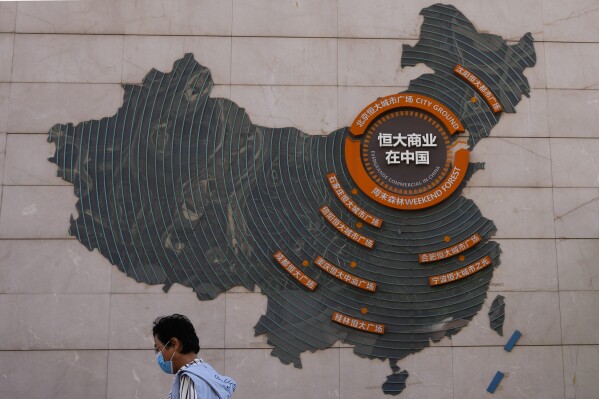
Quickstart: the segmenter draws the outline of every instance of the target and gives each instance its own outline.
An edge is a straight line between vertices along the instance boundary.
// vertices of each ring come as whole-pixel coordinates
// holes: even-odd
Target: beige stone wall
[[[235,398],[314,398],[369,399],[385,397],[380,386],[391,371],[387,363],[357,358],[347,346],[302,355],[303,370],[283,365],[271,355],[264,337],[253,337],[253,326],[266,309],[266,298],[237,288],[209,302],[199,302],[190,290],[176,285],[168,294],[125,277],[96,252],[89,252],[68,234],[69,216],[75,212],[73,187],[56,177],[56,166],[46,161],[54,149],[46,141],[48,129],[56,122],[75,122],[112,115],[121,103],[121,83],[138,83],[152,66],[165,72],[187,51],[211,69],[216,85],[213,96],[227,96],[246,109],[254,123],[280,127],[291,125],[317,135],[350,124],[356,112],[376,98],[400,91],[427,68],[400,69],[401,44],[417,41],[420,9],[434,2],[422,0],[85,0],[69,2],[0,2],[0,398],[163,398],[171,380],[157,368],[152,350],[151,323],[156,316],[176,312],[188,314],[200,331],[203,358],[240,383]],[[496,271],[485,307],[465,329],[454,337],[400,361],[399,366],[410,371],[408,386],[399,398],[484,398],[486,388],[497,369],[507,373],[494,398],[595,398],[599,396],[599,64],[599,1],[528,0],[476,1],[452,1],[480,30],[515,40],[528,31],[534,35],[538,66],[525,72],[532,86],[531,98],[522,100],[515,114],[504,115],[490,137],[474,148],[473,160],[486,162],[486,170],[477,172],[465,192],[495,224],[503,252],[501,265]],[[505,338],[490,331],[487,310],[497,292],[506,297]],[[512,354],[501,348],[515,328],[524,334]]]

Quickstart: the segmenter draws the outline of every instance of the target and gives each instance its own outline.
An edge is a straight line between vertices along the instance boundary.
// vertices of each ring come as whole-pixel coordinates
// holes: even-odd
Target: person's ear
[[[177,338],[173,337],[171,340],[171,347],[176,351],[174,352],[179,352],[181,349],[181,343]]]

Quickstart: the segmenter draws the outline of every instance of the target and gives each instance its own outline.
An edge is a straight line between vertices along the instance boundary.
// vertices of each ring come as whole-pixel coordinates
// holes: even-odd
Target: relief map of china
[[[48,133],[57,150],[50,160],[58,166],[58,175],[75,186],[77,215],[70,220],[70,233],[90,250],[96,249],[123,273],[141,283],[164,286],[165,293],[176,283],[193,289],[200,301],[209,300],[238,285],[267,296],[267,310],[254,325],[255,335],[265,335],[274,357],[301,369],[301,353],[329,348],[338,342],[353,346],[355,355],[388,361],[392,372],[381,378],[383,392],[396,395],[404,389],[410,370],[399,370],[398,361],[462,330],[482,308],[495,268],[500,266],[500,246],[491,240],[497,228],[462,191],[472,175],[485,166],[457,155],[470,153],[479,141],[487,138],[504,113],[513,113],[523,95],[529,96],[530,87],[523,71],[535,65],[536,57],[530,32],[510,44],[499,36],[478,32],[470,21],[453,6],[439,4],[423,9],[419,40],[414,46],[404,45],[400,56],[402,68],[423,64],[434,71],[412,80],[407,91],[386,97],[357,113],[355,124],[369,131],[357,145],[378,147],[370,152],[358,150],[359,159],[348,159],[348,149],[354,138],[348,126],[324,135],[309,135],[293,127],[273,128],[253,124],[245,110],[228,99],[210,97],[213,82],[209,70],[188,54],[174,62],[172,72],[149,71],[141,84],[125,84],[123,102],[115,115],[76,124],[56,124]],[[417,162],[425,166],[441,161],[441,167],[428,170],[436,182],[449,179],[456,185],[443,201],[418,209],[401,209],[404,204],[418,202],[410,197],[426,190],[433,182],[424,177],[420,181],[429,184],[420,190],[396,189],[380,179],[380,175]],[[371,161],[383,164],[373,180],[397,195],[387,195],[384,190],[364,191],[351,169],[366,164]],[[435,125],[435,133],[372,129],[402,115]],[[503,298],[498,296],[492,305],[491,327],[500,332],[503,319]],[[435,115],[410,106],[430,100],[445,107]],[[460,180],[452,179],[451,157],[464,162]],[[463,127],[463,132],[442,132],[454,123]],[[418,201],[435,199],[435,188]]]

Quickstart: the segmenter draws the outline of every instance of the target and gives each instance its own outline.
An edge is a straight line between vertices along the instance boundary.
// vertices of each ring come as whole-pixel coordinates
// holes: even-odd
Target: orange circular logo
[[[451,195],[459,186],[465,176],[468,166],[469,152],[466,146],[460,146],[458,140],[452,136],[464,130],[458,119],[448,108],[437,101],[425,96],[408,92],[379,99],[365,108],[355,120],[350,129],[350,134],[346,139],[345,149],[346,163],[350,174],[358,187],[372,199],[391,208],[408,210],[423,209],[439,203]]]

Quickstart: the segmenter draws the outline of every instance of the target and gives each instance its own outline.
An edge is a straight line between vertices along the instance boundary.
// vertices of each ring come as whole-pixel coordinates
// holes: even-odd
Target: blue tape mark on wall
[[[507,352],[511,352],[513,348],[514,347],[521,336],[522,335],[519,330],[515,330],[514,332],[504,347],[504,348]]]
[[[483,217],[478,207],[458,190],[446,202],[422,211],[400,212],[386,208],[357,193],[354,199],[363,209],[385,220],[382,230],[366,225],[360,231],[377,242],[373,251],[348,241],[320,216],[319,207],[325,204],[350,227],[358,221],[337,199],[326,181],[326,173],[335,173],[344,188],[354,187],[345,165],[343,144],[348,129],[339,129],[326,136],[310,136],[294,128],[270,128],[253,124],[244,109],[227,99],[209,97],[213,84],[209,71],[188,54],[176,61],[170,74],[151,70],[140,85],[125,85],[123,105],[114,116],[77,124],[55,124],[48,139],[57,146],[51,161],[58,165],[58,175],[75,186],[77,217],[71,219],[70,233],[89,249],[96,249],[135,281],[163,285],[166,292],[175,283],[193,288],[200,300],[211,299],[237,285],[253,290],[257,285],[268,298],[267,310],[255,326],[256,334],[266,334],[274,356],[301,368],[300,353],[327,348],[339,341],[355,346],[354,353],[364,357],[389,359],[392,363],[462,329],[482,307],[493,272],[492,267],[442,287],[429,287],[429,276],[450,272],[487,255],[499,266],[499,245],[489,240],[496,230],[493,222]],[[481,102],[471,103],[475,91],[451,72],[457,62],[478,74],[495,91],[508,113],[530,89],[522,71],[535,64],[535,55],[530,34],[511,46],[497,36],[478,33],[471,23],[453,6],[437,5],[424,9],[421,39],[414,47],[404,47],[402,66],[424,63],[436,72],[413,80],[408,90],[433,97],[448,105],[460,117],[470,136],[470,148],[487,136],[500,118]],[[362,291],[313,266],[302,270],[319,284],[314,292],[307,291],[274,262],[272,255],[280,249],[296,264],[320,255],[342,268],[355,261],[358,265],[351,274],[377,283],[376,293]],[[445,245],[444,236],[460,241],[479,232],[483,242],[465,252],[464,263],[452,257],[429,265],[419,264],[417,254],[436,250]],[[377,336],[330,322],[334,310],[357,318],[364,307],[369,321],[385,324],[385,333]],[[408,373],[404,371],[387,383],[403,389]],[[476,168],[472,163],[467,180]]]
[[[493,393],[495,392],[498,386],[502,379],[503,379],[504,375],[502,372],[498,371],[495,375],[488,387],[487,390],[488,392]]]

